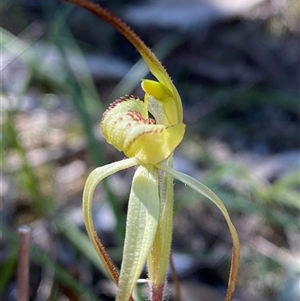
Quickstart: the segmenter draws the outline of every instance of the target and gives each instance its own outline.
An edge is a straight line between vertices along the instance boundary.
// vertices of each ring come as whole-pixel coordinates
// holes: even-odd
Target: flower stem
[[[154,301],[161,301],[163,300],[164,284],[158,286],[154,286],[156,285],[151,286],[151,299],[149,300]]]
[[[151,293],[153,300],[150,301],[161,301],[163,296],[164,287],[169,261],[171,246],[173,219],[173,203],[174,199],[173,184],[173,178],[165,172],[159,171],[159,182],[160,204],[160,214],[158,227],[154,243],[151,251],[148,257],[148,272],[151,285]],[[172,156],[166,162],[167,166],[172,166]]]

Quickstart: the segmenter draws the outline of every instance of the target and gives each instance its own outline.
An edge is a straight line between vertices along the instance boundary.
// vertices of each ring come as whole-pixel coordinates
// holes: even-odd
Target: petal
[[[142,89],[146,92],[146,96],[145,99],[152,96],[156,101],[161,102],[163,106],[163,110],[165,117],[164,124],[177,124],[178,122],[178,116],[177,111],[178,109],[172,93],[165,85],[159,82],[144,79],[143,81],[142,79]]]
[[[229,228],[232,239],[233,245],[231,265],[230,273],[229,278],[228,287],[225,300],[227,301],[232,300],[233,293],[235,289],[235,284],[236,284],[239,266],[240,254],[240,247],[238,235],[235,228],[225,207],[221,200],[206,186],[195,179],[187,175],[177,171],[167,166],[162,164],[158,164],[157,167],[173,176],[176,179],[180,181],[209,199],[219,208],[223,215],[226,221]]]
[[[120,151],[123,151],[127,157],[134,157],[142,164],[155,164],[165,159],[171,154],[181,141],[183,137],[185,129],[185,125],[183,124],[164,126],[166,125],[156,124],[154,120],[148,117],[148,112],[145,104],[138,99],[131,97],[126,98],[122,98],[113,103],[103,115],[103,118],[100,125],[102,133],[106,140]]]
[[[127,135],[125,141],[125,147],[124,152],[128,157],[135,156],[138,161],[142,163],[152,164],[156,164],[164,160],[171,154],[181,141],[183,137],[185,129],[185,124],[179,124],[171,126],[157,125],[150,125],[146,126],[144,125],[138,126]]]
[[[116,300],[121,301],[128,301],[129,298],[144,267],[148,255],[152,247],[156,232],[159,215],[159,206],[158,183],[157,169],[151,165],[144,166],[139,166],[134,176],[130,196],[128,208],[125,239],[121,269],[120,273],[118,293]]]
[[[84,187],[83,198],[83,212],[84,220],[89,237],[95,248],[105,268],[112,279],[117,285],[118,281],[118,273],[109,257],[105,251],[103,246],[96,233],[92,217],[92,211],[91,213],[94,191],[97,185],[106,177],[121,170],[137,165],[135,158],[131,158],[109,164],[95,169],[92,172],[87,179]]]

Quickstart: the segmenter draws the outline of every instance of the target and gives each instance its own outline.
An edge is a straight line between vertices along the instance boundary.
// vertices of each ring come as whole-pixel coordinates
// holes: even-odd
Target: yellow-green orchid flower
[[[125,154],[126,159],[97,168],[89,175],[84,188],[83,199],[83,207],[84,219],[88,234],[110,276],[118,286],[118,290],[116,300],[121,301],[133,300],[131,296],[146,262],[150,286],[150,301],[162,301],[170,253],[172,233],[173,209],[173,179],[177,179],[209,199],[221,210],[229,227],[233,242],[232,262],[226,299],[231,300],[235,287],[239,263],[239,242],[237,234],[226,209],[220,199],[208,188],[193,178],[173,169],[172,164],[172,154],[183,138],[185,130],[183,122],[182,104],[178,92],[164,68],[152,52],[127,25],[104,9],[97,5],[84,0],[65,0],[85,8],[99,16],[111,24],[132,43],[142,56],[157,81],[147,80],[142,80],[142,87],[145,92],[144,101],[132,96],[122,97],[111,104],[104,114],[100,126],[103,135],[106,141]],[[100,181],[117,172],[135,166],[136,170],[133,180],[129,199],[124,247],[120,275],[108,256],[95,231],[91,211],[94,190]]]

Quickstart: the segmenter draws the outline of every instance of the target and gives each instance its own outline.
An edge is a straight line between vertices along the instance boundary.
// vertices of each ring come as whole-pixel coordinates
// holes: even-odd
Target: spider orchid
[[[183,121],[182,103],[177,90],[166,71],[153,53],[125,23],[98,5],[84,0],[65,0],[76,4],[90,11],[107,21],[129,40],[138,51],[143,58],[151,72],[158,81],[142,80],[142,88],[145,93],[144,100],[131,96],[122,97],[111,104],[104,113],[100,125],[101,132],[108,143],[124,153],[127,158],[95,169],[89,176],[84,187],[83,198],[83,211],[85,223],[89,237],[108,273],[118,287],[116,300],[123,301],[134,300],[131,296],[143,269],[147,261],[150,290],[150,301],[162,301],[170,254],[172,233],[174,192],[173,191],[173,180],[176,179],[208,198],[220,209],[228,225],[233,243],[232,259],[226,301],[231,300],[235,287],[239,263],[239,242],[237,233],[225,207],[219,198],[207,187],[193,178],[173,169],[172,156],[175,149],[183,139],[185,128]],[[126,231],[121,268],[119,273],[110,259],[96,233],[91,213],[93,196],[96,186],[105,178],[117,172],[135,166],[136,170],[133,178],[129,200],[126,224]]]

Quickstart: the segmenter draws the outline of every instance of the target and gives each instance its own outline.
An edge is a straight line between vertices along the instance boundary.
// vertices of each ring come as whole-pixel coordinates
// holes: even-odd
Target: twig
[[[177,300],[180,301],[184,300],[182,298],[182,297],[180,285],[179,280],[174,263],[173,256],[173,255],[171,252],[170,259],[170,267],[172,272],[173,282],[175,286]]]
[[[19,239],[19,250],[18,259],[17,282],[17,301],[28,301],[29,299],[29,265],[30,267],[29,260],[29,250],[30,232],[30,228],[26,226],[22,226],[18,229]]]

